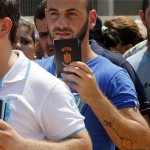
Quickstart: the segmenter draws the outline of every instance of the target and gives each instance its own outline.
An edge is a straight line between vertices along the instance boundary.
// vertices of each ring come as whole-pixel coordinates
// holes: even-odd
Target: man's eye
[[[72,16],[76,16],[77,14],[73,12],[69,12],[71,13],[68,13],[68,15]]]
[[[59,14],[56,12],[50,12],[49,15],[50,19],[54,19],[58,18]]]

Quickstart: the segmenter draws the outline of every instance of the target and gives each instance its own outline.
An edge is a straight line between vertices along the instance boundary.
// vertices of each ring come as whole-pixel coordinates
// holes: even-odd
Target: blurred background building
[[[141,7],[142,3],[141,5],[142,0],[94,0],[94,7],[97,11],[99,16],[108,16],[121,15],[134,16],[138,15],[138,11]],[[23,16],[33,16],[36,6],[43,0],[21,0],[21,11]]]

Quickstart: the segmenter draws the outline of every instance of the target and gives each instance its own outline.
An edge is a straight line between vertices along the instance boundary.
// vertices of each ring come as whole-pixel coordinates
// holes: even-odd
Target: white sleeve
[[[80,114],[76,104],[75,105],[75,101],[74,97],[68,88],[65,84],[59,83],[51,90],[44,103],[41,109],[41,114],[40,118],[43,130],[45,135],[47,139],[52,140],[56,140],[54,141],[61,140],[67,138],[72,135],[76,133],[85,128],[84,121],[84,117]]]

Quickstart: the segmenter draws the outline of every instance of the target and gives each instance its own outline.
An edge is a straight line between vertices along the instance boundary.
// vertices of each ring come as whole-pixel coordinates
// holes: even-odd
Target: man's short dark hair
[[[87,0],[87,12],[91,11],[93,8],[93,1],[95,0]]]
[[[0,0],[0,19],[4,19],[5,17],[9,17],[12,21],[12,28],[10,32],[10,37],[9,35],[10,39],[12,45],[13,44],[15,40],[15,37],[18,26],[18,22],[20,18],[20,1],[18,0]]]
[[[145,11],[149,5],[149,0],[143,0],[142,7],[143,12],[145,13]]]
[[[45,0],[41,2],[37,7],[35,11],[34,19],[35,27],[36,25],[36,19],[38,19],[43,20],[45,17],[45,12],[46,4],[46,0]]]

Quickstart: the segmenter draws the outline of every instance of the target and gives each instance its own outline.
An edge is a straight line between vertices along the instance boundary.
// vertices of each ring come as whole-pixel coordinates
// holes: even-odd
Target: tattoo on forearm
[[[135,149],[132,148],[133,144],[133,141],[131,139],[123,137],[121,137],[118,131],[114,128],[113,127],[111,122],[106,120],[104,120],[104,122],[106,126],[111,128],[117,135],[120,139],[122,148],[120,149],[129,150],[145,150],[145,148],[141,148]],[[127,142],[129,146],[130,145],[131,146],[127,147],[126,148]]]

